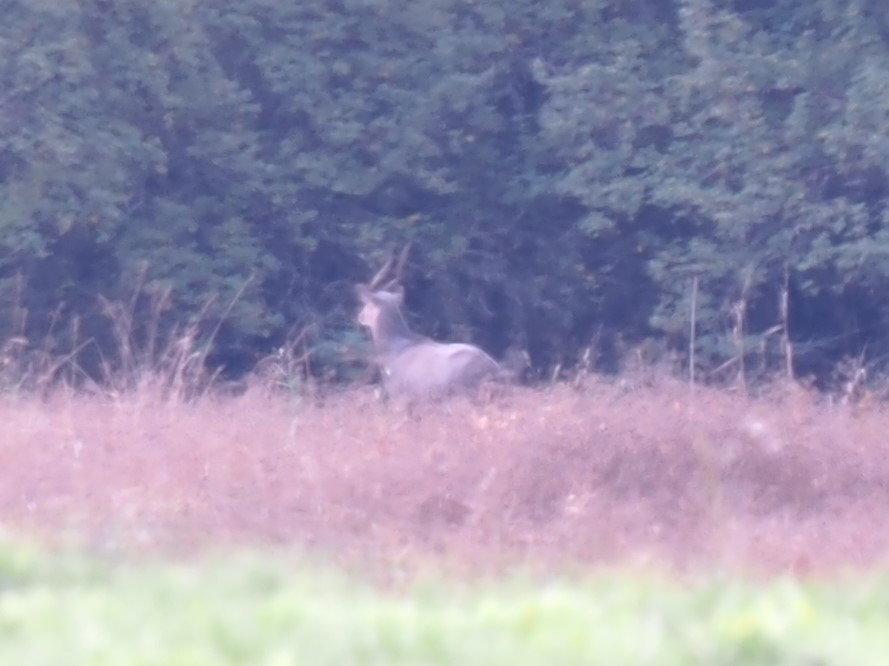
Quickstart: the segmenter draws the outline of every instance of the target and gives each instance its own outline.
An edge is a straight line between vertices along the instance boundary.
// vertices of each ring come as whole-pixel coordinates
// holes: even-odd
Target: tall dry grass
[[[371,390],[356,390],[296,403],[287,395],[255,385],[238,397],[207,392],[178,400],[147,382],[113,395],[59,390],[46,395],[0,400],[0,522],[51,539],[71,539],[99,550],[184,549],[232,543],[287,543],[346,558],[369,555],[405,560],[433,555],[476,564],[520,561],[601,563],[652,558],[679,567],[721,567],[804,571],[881,563],[889,552],[889,450],[884,407],[828,407],[821,399],[793,386],[777,387],[758,399],[699,387],[691,397],[686,386],[666,379],[634,385],[588,378],[578,386],[558,385],[539,390],[515,388],[485,403],[463,399],[411,408],[378,402]]]

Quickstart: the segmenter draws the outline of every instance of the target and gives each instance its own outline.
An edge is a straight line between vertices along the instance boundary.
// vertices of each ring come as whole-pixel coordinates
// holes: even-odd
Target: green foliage
[[[828,354],[888,352],[883,292],[888,275],[887,151],[889,30],[883,10],[867,0],[769,3],[674,0],[515,2],[323,2],[307,5],[256,0],[144,5],[131,0],[11,1],[0,34],[0,328],[33,339],[55,335],[59,349],[72,349],[93,337],[101,350],[110,344],[108,326],[96,315],[98,297],[124,301],[137,289],[173,290],[167,326],[201,319],[204,338],[216,341],[215,360],[237,373],[308,324],[333,345],[351,323],[351,284],[366,278],[391,249],[409,241],[414,249],[407,273],[409,302],[419,328],[432,334],[475,339],[499,355],[511,346],[527,347],[539,369],[575,358],[591,339],[637,341],[654,335],[687,350],[690,284],[699,281],[699,360],[713,366],[732,356],[725,325],[738,301],[744,301],[753,342],[781,323],[776,303],[787,274],[792,294],[791,331],[798,342],[834,339]],[[339,364],[327,357],[324,372]]]
[[[620,233],[638,233],[649,253],[646,268],[659,294],[650,315],[651,326],[675,336],[687,330],[692,279],[700,279],[699,324],[705,336],[722,328],[734,304],[742,299],[751,312],[753,330],[766,331],[778,323],[777,294],[788,270],[798,299],[830,302],[824,292],[846,298],[882,273],[883,210],[886,179],[884,156],[875,137],[889,93],[877,74],[889,65],[887,46],[856,4],[841,12],[830,1],[795,12],[809,23],[799,30],[789,3],[778,3],[765,17],[746,18],[706,0],[677,2],[676,34],[682,50],[663,59],[643,51],[633,39],[619,44],[615,53],[594,57],[557,75],[542,71],[538,74],[551,92],[547,137],[574,164],[562,180],[564,189],[600,212],[596,219],[643,221],[642,230],[620,222]],[[816,330],[797,332],[798,336],[819,335],[842,326],[849,311],[837,309]],[[607,227],[600,221],[592,226],[596,233]]]

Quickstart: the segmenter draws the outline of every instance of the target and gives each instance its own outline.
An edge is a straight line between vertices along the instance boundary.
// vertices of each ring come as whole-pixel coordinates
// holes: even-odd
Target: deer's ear
[[[403,285],[398,285],[393,287],[390,291],[394,297],[397,304],[400,306],[403,304],[405,294]]]

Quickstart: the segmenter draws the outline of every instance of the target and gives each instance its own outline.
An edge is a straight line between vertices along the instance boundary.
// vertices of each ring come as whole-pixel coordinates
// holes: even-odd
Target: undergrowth
[[[180,401],[147,385],[116,395],[62,391],[0,403],[0,521],[55,539],[69,537],[100,551],[187,550],[220,543],[294,543],[316,548],[345,560],[370,556],[410,562],[428,557],[453,559],[481,569],[512,561],[603,563],[634,559],[663,561],[679,569],[702,567],[804,572],[882,563],[889,547],[889,455],[883,406],[830,406],[818,396],[794,386],[778,387],[756,399],[700,387],[691,395],[686,385],[665,379],[632,384],[589,378],[578,384],[506,390],[486,401],[457,398],[441,403],[410,405],[381,402],[370,388],[316,396],[299,403],[260,383],[235,396],[212,392]]]

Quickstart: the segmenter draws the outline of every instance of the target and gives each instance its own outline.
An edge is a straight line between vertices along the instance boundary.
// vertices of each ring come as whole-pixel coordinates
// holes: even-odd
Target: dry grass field
[[[805,574],[882,565],[889,555],[889,440],[885,407],[837,407],[797,387],[776,388],[757,399],[699,387],[692,396],[687,386],[666,379],[636,384],[589,379],[580,386],[557,385],[541,390],[517,388],[484,402],[461,399],[419,407],[381,403],[366,389],[300,402],[256,387],[237,397],[208,395],[193,401],[163,400],[147,388],[108,398],[62,391],[45,398],[19,397],[0,400],[0,524],[51,541],[71,541],[100,552],[187,551],[211,546],[286,544],[346,563],[380,557],[406,566],[430,557],[486,569],[512,563],[570,566],[651,562],[676,568]]]

